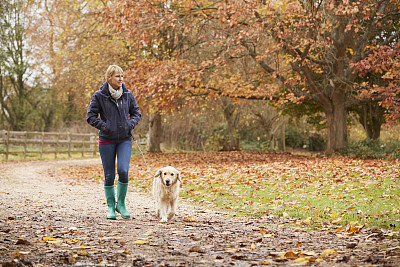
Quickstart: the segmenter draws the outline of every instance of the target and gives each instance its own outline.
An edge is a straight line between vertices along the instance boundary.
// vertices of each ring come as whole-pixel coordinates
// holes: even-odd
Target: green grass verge
[[[279,183],[275,178],[267,176],[255,177],[250,175],[231,173],[229,181],[225,183],[199,184],[187,182],[182,191],[181,196],[196,203],[202,203],[221,210],[230,211],[247,216],[259,216],[270,214],[294,218],[298,218],[298,223],[302,224],[307,219],[312,222],[307,224],[317,226],[331,226],[336,229],[355,222],[370,227],[374,226],[400,231],[400,217],[399,213],[400,205],[400,178],[379,177],[366,175],[361,177],[358,173],[349,172],[339,180],[334,178],[334,173],[315,173],[315,178],[311,180],[301,177],[285,180],[285,176]],[[204,180],[204,177],[198,177],[194,180]],[[218,181],[220,177],[213,177]]]
[[[209,208],[230,212],[235,215],[254,216],[276,215],[291,218],[294,223],[329,230],[346,231],[350,234],[361,227],[370,227],[375,226],[399,233],[400,229],[400,160],[362,160],[343,157],[337,158],[323,158],[299,156],[283,153],[233,152],[211,152],[209,153],[146,153],[145,157],[152,172],[163,166],[171,165],[180,170],[183,182],[183,187],[180,194],[183,199],[196,205],[203,205]],[[148,173],[140,155],[132,157],[130,173],[132,188],[148,193],[151,191],[152,175]],[[86,168],[83,172],[89,176],[102,176],[100,165],[97,170],[92,170],[90,175]]]

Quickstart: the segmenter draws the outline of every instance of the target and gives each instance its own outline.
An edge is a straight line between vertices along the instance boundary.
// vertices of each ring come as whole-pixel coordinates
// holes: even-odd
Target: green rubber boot
[[[111,219],[114,220],[116,219],[115,206],[116,202],[115,201],[115,192],[114,185],[110,186],[104,186],[104,189],[107,202],[108,210],[107,219]]]
[[[118,182],[118,190],[117,188],[118,199],[116,209],[117,213],[118,211],[124,219],[128,219],[130,218],[130,214],[129,213],[126,209],[125,204],[125,198],[127,193],[128,185],[130,183],[124,183]]]

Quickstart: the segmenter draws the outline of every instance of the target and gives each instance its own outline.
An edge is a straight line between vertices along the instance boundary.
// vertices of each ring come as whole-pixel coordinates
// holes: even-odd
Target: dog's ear
[[[154,176],[155,177],[161,177],[162,171],[163,170],[159,169]]]

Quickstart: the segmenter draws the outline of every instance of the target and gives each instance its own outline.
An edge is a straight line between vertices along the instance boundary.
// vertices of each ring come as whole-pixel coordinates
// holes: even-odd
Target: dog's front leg
[[[177,203],[177,199],[173,199],[173,201],[172,199],[170,203],[171,207],[168,215],[168,220],[171,220],[176,213]]]
[[[160,200],[156,201],[156,208],[155,209],[156,217],[160,217],[160,201],[158,201]]]
[[[168,205],[165,201],[161,201],[160,204],[160,216],[161,218],[160,222],[167,222],[167,212],[168,206],[166,205]]]

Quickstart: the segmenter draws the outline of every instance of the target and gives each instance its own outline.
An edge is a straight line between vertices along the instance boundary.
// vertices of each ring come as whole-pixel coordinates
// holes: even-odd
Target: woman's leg
[[[128,174],[129,172],[129,166],[131,157],[132,145],[132,141],[130,140],[118,144],[116,149],[117,153],[117,170],[119,178],[117,192],[118,196],[118,200],[117,204],[116,211],[121,213],[121,216],[126,219],[130,218],[130,215],[125,206],[125,199],[129,182]]]
[[[116,219],[115,208],[116,207],[115,194],[114,182],[115,178],[115,170],[116,144],[107,144],[105,145],[99,145],[99,150],[102,162],[105,179],[104,184],[104,189],[107,202],[108,210],[107,218],[115,220]]]
[[[129,167],[131,158],[132,146],[132,142],[133,141],[129,140],[118,144],[116,148],[117,160],[117,170],[119,178],[119,182],[124,183],[128,183],[129,181],[128,175],[129,171]]]
[[[102,162],[105,179],[104,184],[105,186],[109,186],[114,185],[115,175],[115,164],[117,149],[116,151],[117,145],[115,144],[105,144],[103,145],[99,145],[99,150]]]

